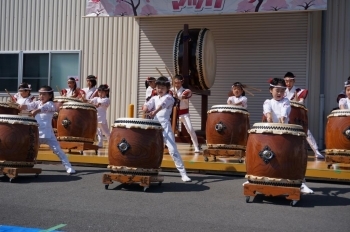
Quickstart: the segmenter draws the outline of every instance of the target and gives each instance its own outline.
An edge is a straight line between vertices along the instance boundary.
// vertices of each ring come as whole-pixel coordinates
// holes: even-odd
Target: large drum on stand
[[[56,109],[56,111],[53,117],[52,122],[52,126],[56,135],[57,135],[57,121],[60,108],[65,102],[81,102],[82,104],[82,101],[76,98],[60,96],[56,96],[53,101]]]
[[[307,163],[306,135],[302,127],[298,125],[274,123],[255,123],[249,131],[249,136],[246,151],[246,169],[247,173],[246,177],[250,183],[265,185],[283,186],[292,187],[300,187],[306,171]]]
[[[326,154],[326,161],[336,162],[343,163],[350,163],[350,110],[345,109],[343,110],[336,110],[332,111],[328,118],[326,126],[325,136]]]
[[[57,131],[58,135],[57,139],[60,141],[75,142],[91,143],[92,144],[95,140],[97,129],[97,111],[95,106],[91,104],[87,103],[73,102],[65,102],[60,108],[58,116]]]
[[[163,156],[164,146],[161,124],[157,121],[148,119],[130,118],[118,118],[114,123],[110,138],[108,150],[109,164],[114,171],[124,173],[132,172],[136,170],[146,170],[146,172],[153,172],[158,173],[158,169],[160,168]]]
[[[303,127],[305,133],[307,133],[308,129],[308,112],[306,107],[301,103],[293,101],[290,101],[291,107],[291,111],[289,117],[289,124],[293,124],[300,125]]]
[[[219,148],[236,149],[240,149],[245,150],[248,138],[249,120],[249,114],[247,110],[241,107],[230,105],[214,105],[208,112],[207,120],[206,125],[206,132],[207,144],[208,148]]]
[[[16,103],[0,102],[0,114],[4,114],[17,115],[21,112],[20,111],[18,108],[20,106]]]
[[[192,87],[203,90],[211,88],[214,83],[216,74],[216,50],[214,38],[210,30],[205,28],[200,29],[189,29],[189,40],[188,45],[189,68],[190,76],[189,83]],[[174,42],[173,51],[173,56],[174,68],[175,74],[182,74],[181,69],[183,62],[184,53],[183,44],[184,46],[183,29],[177,35]]]
[[[14,115],[10,115],[0,114],[0,167],[33,167],[38,153],[39,145],[39,141],[38,124],[34,118]]]

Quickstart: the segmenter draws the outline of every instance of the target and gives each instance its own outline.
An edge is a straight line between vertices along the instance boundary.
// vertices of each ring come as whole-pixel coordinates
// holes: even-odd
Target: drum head
[[[216,52],[215,41],[213,36],[210,30],[204,28],[202,29],[190,29],[189,32],[190,37],[189,46],[189,52],[188,56],[189,62],[189,67],[190,77],[189,84],[194,87],[200,89],[208,89],[212,87],[214,83],[216,74]],[[182,74],[181,70],[183,61],[183,31],[181,30],[177,35],[174,42],[173,50],[173,54],[174,68],[175,74]]]
[[[68,101],[70,102],[66,102],[59,108],[62,109],[77,109],[92,110],[97,111],[95,106],[93,104],[80,102],[76,102]]]
[[[158,121],[150,119],[132,118],[119,118],[115,120],[113,127],[135,128],[144,129],[156,129],[161,130],[162,128],[161,124]]]
[[[301,108],[307,111],[307,109],[304,104],[294,101],[290,101],[291,106]]]
[[[300,136],[306,136],[303,130],[303,127],[299,125],[293,124],[272,123],[254,123],[252,127],[248,132],[249,133],[256,133],[261,134],[265,133],[270,134],[288,134]]]
[[[223,112],[240,113],[247,114],[249,115],[248,111],[245,108],[237,106],[231,105],[213,105],[209,111],[206,113],[210,114],[209,113]]]
[[[55,96],[53,101],[56,102],[67,102],[71,101],[76,102],[82,102],[82,101],[76,98],[69,97],[59,96]]]
[[[327,116],[327,118],[332,117],[345,117],[350,116],[350,109],[343,109],[339,110],[334,110],[330,113],[331,114]]]
[[[15,124],[32,125],[38,126],[36,119],[32,117],[22,116],[16,115],[0,114],[0,122],[2,123]]]
[[[11,102],[0,102],[0,107],[11,108],[18,109],[19,105],[19,104]]]

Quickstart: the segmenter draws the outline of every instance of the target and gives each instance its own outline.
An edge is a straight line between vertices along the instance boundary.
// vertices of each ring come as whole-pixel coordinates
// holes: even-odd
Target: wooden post
[[[133,118],[134,116],[134,105],[132,104],[130,104],[128,108],[128,118]]]

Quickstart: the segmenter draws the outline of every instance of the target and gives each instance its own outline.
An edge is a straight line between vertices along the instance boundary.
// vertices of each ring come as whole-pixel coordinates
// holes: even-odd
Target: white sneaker
[[[72,167],[67,165],[66,167],[65,165],[66,171],[68,174],[73,174],[77,172],[72,168]]]
[[[307,187],[305,183],[302,183],[301,188],[301,192],[307,194],[313,194],[314,193],[313,190],[311,190],[308,186]]]
[[[187,182],[191,182],[192,181],[187,175],[183,175],[181,179],[183,180],[181,181]]]
[[[323,155],[318,151],[316,151],[315,156],[316,158],[320,159],[324,159],[324,155]]]
[[[249,181],[247,181],[242,184],[244,187],[244,185],[249,183]]]
[[[197,146],[194,151],[194,153],[200,153],[200,150]]]

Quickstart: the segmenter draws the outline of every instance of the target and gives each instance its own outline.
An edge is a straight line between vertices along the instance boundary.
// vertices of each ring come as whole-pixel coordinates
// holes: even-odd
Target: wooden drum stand
[[[10,182],[12,183],[14,179],[18,177],[18,174],[29,174],[34,173],[36,178],[42,171],[42,169],[40,168],[33,168],[34,164],[35,163],[15,162],[6,161],[4,162],[0,162],[0,172],[4,175],[8,177]],[[20,165],[22,166],[23,164],[23,167],[20,167]]]
[[[62,149],[68,149],[68,153],[70,153],[72,149],[74,149],[79,150],[79,154],[82,155],[84,150],[94,150],[96,155],[98,154],[98,150],[99,148],[98,146],[93,144],[88,138],[87,141],[83,141],[83,138],[79,138],[79,141],[68,141],[65,139],[63,140],[59,140],[60,145]]]
[[[220,144],[215,144],[215,147],[211,145],[207,145],[209,149],[205,149],[203,152],[204,159],[207,163],[209,161],[209,157],[212,156],[213,156],[213,161],[216,161],[216,156],[224,156],[228,157],[237,158],[239,163],[242,163],[245,156],[245,148],[244,146],[228,144],[224,144],[218,145]]]
[[[113,183],[113,180],[119,182],[123,184],[128,184],[139,183],[140,186],[144,187],[144,191],[146,191],[150,186],[152,182],[158,182],[158,185],[161,185],[164,180],[164,177],[159,175],[159,173],[160,169],[145,169],[139,168],[119,167],[110,165],[109,164],[107,168],[111,169],[111,173],[105,174],[103,175],[102,180],[103,184],[105,184],[105,189],[107,190],[109,186],[109,185]]]
[[[327,163],[327,168],[330,169],[330,167],[334,164],[350,164],[350,150],[331,149],[326,149],[325,152],[326,153],[325,160]]]

